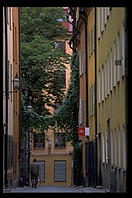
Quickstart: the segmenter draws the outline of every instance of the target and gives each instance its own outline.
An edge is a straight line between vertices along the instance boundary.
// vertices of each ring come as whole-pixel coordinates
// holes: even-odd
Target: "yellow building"
[[[60,130],[60,132],[58,136],[57,134],[59,131],[55,131],[52,129],[48,129],[50,130],[46,131],[42,139],[42,135],[41,138],[36,132],[32,137],[33,142],[32,140],[31,156],[30,161],[34,161],[32,160],[36,158],[39,163],[41,170],[41,180],[38,185],[56,185],[71,186],[72,184],[72,151],[73,149],[70,142],[65,142],[63,138],[63,134]],[[64,78],[65,85],[64,86],[66,91],[67,89],[69,84],[70,74],[70,65],[66,65],[67,68],[63,76]],[[61,45],[63,45],[63,49],[64,47],[67,54],[72,54],[72,50],[70,48],[68,44],[68,41],[64,41],[60,40],[55,43]],[[63,23],[62,21],[63,26],[67,28],[68,29],[68,33],[69,35],[73,32],[70,30],[72,30],[71,26],[68,22],[64,21]],[[64,7],[64,11],[66,15],[68,12],[68,7]],[[52,113],[54,111],[51,107],[50,109]]]
[[[127,35],[126,21],[127,13],[124,7],[119,7],[71,7],[71,12],[70,13],[73,19],[74,29],[73,35],[69,43],[73,51],[77,51],[79,55],[79,66],[80,88],[79,114],[78,121],[79,127],[89,127],[89,136],[87,140],[86,134],[82,135],[79,134],[79,138],[82,143],[82,165],[83,185],[101,186],[106,189],[115,192],[126,191],[127,152],[127,103],[127,78],[126,73],[127,69],[127,53],[125,52],[127,49],[127,40],[126,33]]]
[[[126,21],[125,16],[125,7],[100,7],[96,8],[97,12],[97,27],[96,25],[97,33],[97,113],[98,147],[98,169],[99,183],[105,188],[111,191],[116,192],[114,191],[121,192],[126,190],[126,171],[127,167],[126,163],[127,159],[126,138],[126,119],[125,115],[126,109],[125,102],[126,98],[125,93],[125,66],[125,25]]]
[[[89,134],[87,138],[85,133],[84,136],[80,135],[79,134],[79,138],[82,143],[82,165],[83,185],[86,186],[94,186],[96,181],[95,179],[96,169],[95,158],[94,156],[96,148],[95,133],[95,77],[95,23],[95,8],[93,7],[89,7],[85,8],[81,7],[75,7],[71,8],[71,14],[75,21],[76,26],[74,27],[75,31],[72,38],[71,37],[71,42],[73,46],[77,50],[79,57],[79,79],[80,87],[79,108],[78,121],[79,127],[89,128]]]

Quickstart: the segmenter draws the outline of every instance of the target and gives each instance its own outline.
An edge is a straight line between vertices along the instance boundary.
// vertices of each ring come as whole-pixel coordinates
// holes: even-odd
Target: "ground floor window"
[[[40,178],[41,182],[44,182],[45,180],[45,161],[38,161],[40,168]]]
[[[55,160],[54,163],[54,181],[63,182],[67,181],[66,180],[66,161],[65,160],[63,161]]]

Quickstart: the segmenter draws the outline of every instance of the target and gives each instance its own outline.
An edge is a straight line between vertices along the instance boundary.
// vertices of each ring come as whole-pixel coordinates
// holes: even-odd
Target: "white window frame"
[[[110,91],[112,91],[113,79],[113,73],[112,60],[112,48],[110,52],[110,58],[109,56],[110,60],[110,63],[109,61],[110,67]]]
[[[107,57],[107,92],[108,96],[110,92],[110,79],[109,66],[109,54]]]
[[[105,146],[106,144],[105,148],[106,147],[105,151],[106,155],[106,163],[108,163],[108,158],[109,160],[108,153],[108,138],[106,133],[105,138]]]
[[[102,133],[101,136],[102,142],[101,140],[102,144],[102,163],[105,163],[105,146],[104,135]]]
[[[122,25],[122,78],[125,74],[125,34],[124,25]]]
[[[105,97],[107,97],[107,71],[106,64],[107,66],[106,61],[106,59],[104,63],[104,68],[105,80]]]
[[[104,90],[105,92],[104,87],[104,81],[105,83],[104,76],[104,67],[103,65],[101,70],[102,72],[102,100],[103,102],[105,97]]]
[[[120,51],[120,35],[118,32],[117,39],[117,47],[116,45],[117,49],[116,47],[117,52],[117,56],[116,54],[117,60],[121,60]],[[121,65],[116,65],[117,71],[117,82],[121,81],[120,80],[120,69]]]
[[[106,26],[107,20],[107,7],[103,8],[105,9],[104,12],[104,22]]]
[[[113,150],[114,152],[113,145],[113,133],[111,129],[111,136],[110,134],[111,138],[111,164],[113,165],[114,160],[113,159]]]
[[[114,152],[115,150],[114,155],[114,163],[117,168],[117,138],[116,129],[114,129],[114,147],[115,145]]]
[[[127,152],[126,147],[126,133],[125,126],[123,126],[123,168],[127,169],[126,168],[126,162],[127,158],[125,157],[127,157],[127,153],[125,152]]]
[[[120,128],[118,126],[118,167],[121,167],[121,139]]]
[[[98,7],[97,8],[97,39],[99,39],[101,35],[100,26],[101,25],[100,18],[100,9],[102,8]]]
[[[98,83],[99,81],[98,86],[98,103],[102,102],[101,101],[101,75],[100,77],[101,73],[99,69],[98,72]]]
[[[116,45],[114,41],[113,54],[113,67],[114,71],[113,69],[114,77],[114,81],[113,85],[115,88],[116,84],[116,68],[115,64],[116,56]]]
[[[100,31],[102,34],[103,30],[103,7],[101,7],[100,10]]]

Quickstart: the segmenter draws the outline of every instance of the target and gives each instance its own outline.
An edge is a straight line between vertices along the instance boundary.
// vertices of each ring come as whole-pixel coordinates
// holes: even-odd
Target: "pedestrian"
[[[38,178],[39,176],[40,178],[40,168],[38,163],[36,159],[35,160],[34,158],[33,163],[30,164],[30,172],[31,176],[32,188],[35,187],[33,188],[37,188]]]

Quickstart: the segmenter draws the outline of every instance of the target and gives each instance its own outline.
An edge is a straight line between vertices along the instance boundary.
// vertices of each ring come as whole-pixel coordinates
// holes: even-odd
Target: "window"
[[[126,75],[125,74],[125,33],[124,26],[122,26],[122,76]]]
[[[114,41],[114,43],[113,56],[113,61],[114,75],[114,86],[116,86],[116,68],[115,64],[116,56],[116,45]]]
[[[102,66],[102,100],[104,100],[104,66]]]
[[[107,93],[109,96],[110,86],[110,79],[109,66],[109,56],[107,56],[107,74],[108,72],[107,77]]]
[[[107,67],[106,69],[107,65],[107,62],[105,61],[104,67],[105,79],[105,97],[107,97]]]
[[[101,24],[100,19],[100,7],[98,7],[97,10],[97,37],[99,40],[101,32],[100,31],[100,22]]]
[[[123,127],[123,168],[126,168],[126,155],[127,157],[126,148],[126,133],[124,125]]]
[[[37,133],[33,134],[33,148],[36,149],[44,149],[45,145],[45,134],[42,134]]]
[[[101,134],[102,139],[101,143],[102,141],[102,162],[105,163],[105,144],[104,139],[105,139],[103,134]]]
[[[54,161],[54,181],[61,182],[65,182],[66,180],[66,161],[61,161],[57,160],[59,161]]]
[[[110,92],[112,89],[112,85],[113,81],[112,76],[113,72],[112,63],[112,49],[110,52],[110,60],[109,65],[110,63],[109,67],[110,65]]]
[[[116,48],[116,58],[117,60],[121,60],[120,51],[120,36],[118,33],[117,37]],[[116,65],[117,75],[117,83],[120,79],[120,65]]]
[[[120,132],[120,128],[118,128],[118,165],[120,168],[121,164],[121,143]]]
[[[98,86],[99,86],[98,89],[98,101],[100,104],[101,98],[101,83],[100,70],[98,72],[98,83],[99,81]]]
[[[114,131],[114,149],[115,153],[114,154],[114,158],[115,166],[117,166],[117,142],[116,129]]]
[[[81,125],[83,121],[82,112],[82,99],[80,97],[79,106],[79,116],[78,114],[79,125]]]
[[[40,178],[41,182],[44,182],[45,180],[45,161],[38,161],[40,169]]]
[[[55,41],[54,43],[55,49],[58,48],[60,48],[64,53],[65,51],[65,42],[63,41]]]
[[[9,26],[10,31],[12,28],[12,23],[11,25],[12,21],[12,12],[11,7],[7,7],[6,9],[7,15],[7,22]]]
[[[66,71],[61,71],[60,74],[62,82],[62,87],[66,88]]]
[[[81,76],[83,74],[83,70],[82,59],[82,53],[80,49],[79,54],[79,75]]]
[[[113,132],[111,130],[111,163],[113,166]]]
[[[65,148],[66,146],[66,142],[64,133],[55,133],[55,148]]]

